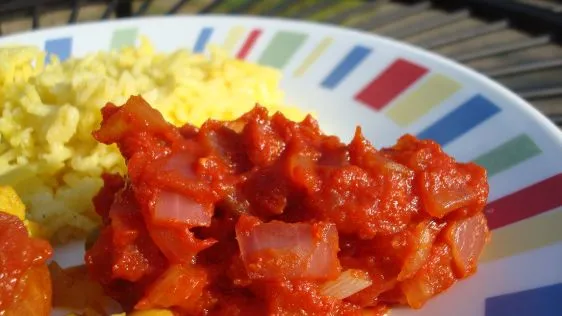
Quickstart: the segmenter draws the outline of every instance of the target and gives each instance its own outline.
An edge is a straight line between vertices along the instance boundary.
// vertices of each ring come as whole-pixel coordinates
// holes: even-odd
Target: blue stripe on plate
[[[72,40],[71,36],[66,38],[60,38],[48,40],[45,43],[45,51],[47,52],[46,59],[46,63],[48,63],[52,55],[58,56],[59,60],[63,61],[71,57],[72,44]]]
[[[206,45],[212,34],[213,30],[213,28],[207,27],[202,29],[199,35],[193,50],[196,53],[200,53],[204,51]]]
[[[481,95],[476,95],[430,126],[417,135],[419,139],[432,139],[436,141],[441,145],[445,145],[449,143],[472,129],[500,111],[501,109],[489,100]]]
[[[487,298],[485,302],[485,316],[507,316],[511,315],[524,316],[547,316],[562,315],[562,283],[539,288]]]
[[[351,73],[370,53],[371,49],[366,47],[360,46],[355,46],[340,62],[330,73],[323,81],[321,84],[324,88],[333,89]]]

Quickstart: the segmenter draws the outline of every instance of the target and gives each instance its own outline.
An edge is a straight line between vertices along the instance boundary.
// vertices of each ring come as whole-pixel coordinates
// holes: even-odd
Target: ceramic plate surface
[[[558,129],[529,105],[509,91],[480,75],[443,58],[391,40],[342,28],[286,20],[219,16],[192,17],[186,16],[126,20],[65,27],[0,38],[0,45],[12,43],[37,45],[62,59],[136,43],[140,35],[146,35],[159,50],[170,51],[180,48],[190,48],[194,51],[204,53],[208,44],[223,45],[234,56],[280,69],[284,74],[282,86],[290,103],[315,112],[325,132],[337,134],[345,141],[349,141],[356,125],[361,125],[366,136],[377,146],[392,145],[401,134],[408,133],[435,140],[460,161],[474,161],[488,168],[491,190],[487,214],[493,235],[476,275],[457,284],[445,293],[432,300],[421,310],[394,309],[391,315],[456,315],[460,316],[549,315],[562,315],[562,137]],[[82,258],[82,245],[58,250],[56,259],[66,265],[79,263]]]

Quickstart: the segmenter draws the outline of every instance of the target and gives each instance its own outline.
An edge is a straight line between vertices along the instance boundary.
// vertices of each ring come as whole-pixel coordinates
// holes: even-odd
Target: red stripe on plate
[[[249,35],[243,44],[242,47],[238,53],[236,57],[240,59],[245,59],[255,44],[260,35],[261,35],[262,31],[258,29],[257,29],[250,31]]]
[[[499,228],[551,210],[562,205],[562,174],[558,174],[521,190],[492,202],[488,204],[485,211],[488,219],[488,224],[491,229]]]
[[[376,110],[382,110],[386,105],[428,72],[428,69],[403,59],[398,59],[378,76],[374,79],[355,96],[355,99],[367,105]]]

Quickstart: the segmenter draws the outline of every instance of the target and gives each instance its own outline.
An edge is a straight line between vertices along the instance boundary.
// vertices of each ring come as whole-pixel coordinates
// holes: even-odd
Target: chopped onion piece
[[[438,225],[435,221],[427,220],[418,224],[415,229],[414,234],[416,240],[415,245],[415,250],[410,253],[407,257],[398,276],[398,281],[402,281],[410,278],[414,276],[418,270],[420,270],[427,260],[431,252],[431,249],[435,240],[443,225]]]
[[[184,223],[193,226],[210,226],[213,213],[213,208],[209,205],[203,205],[190,198],[178,193],[165,191],[161,191],[156,199],[153,215],[156,222],[171,222]]]
[[[448,224],[445,233],[445,239],[451,248],[454,261],[455,271],[459,278],[464,278],[475,272],[477,266],[477,262],[489,237],[489,231],[486,218],[483,213],[479,213],[469,218],[464,219]]]
[[[275,220],[267,223],[262,223],[258,218],[246,215],[239,217],[236,227],[236,235],[241,255],[250,279],[263,279],[278,280],[283,278],[296,279],[330,280],[339,274],[340,268],[339,261],[337,257],[338,245],[338,236],[336,226],[331,223],[288,223]]]
[[[320,291],[322,295],[334,297],[340,299],[344,299],[368,287],[372,284],[372,281],[368,275],[365,271],[353,269],[349,269],[340,274],[340,276],[336,280],[325,282]]]
[[[196,158],[191,154],[182,152],[171,155],[169,158],[168,156],[166,163],[161,171],[168,172],[174,172],[188,179],[192,180],[197,178],[195,172],[192,167],[192,165]]]

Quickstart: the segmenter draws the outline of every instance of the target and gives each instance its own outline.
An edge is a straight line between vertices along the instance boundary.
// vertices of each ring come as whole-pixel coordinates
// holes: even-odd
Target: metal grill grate
[[[269,16],[279,16],[328,23],[356,28],[402,40],[452,58],[493,78],[528,100],[557,124],[562,127],[562,4],[554,1],[526,0],[381,0],[374,1],[297,0],[95,0],[0,0],[0,35],[32,29],[85,21],[147,15],[224,13]]]

